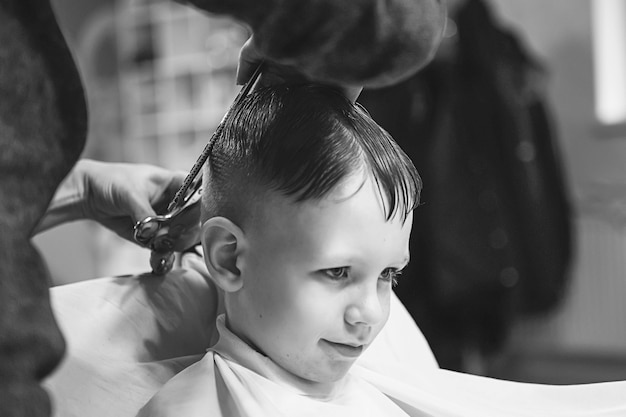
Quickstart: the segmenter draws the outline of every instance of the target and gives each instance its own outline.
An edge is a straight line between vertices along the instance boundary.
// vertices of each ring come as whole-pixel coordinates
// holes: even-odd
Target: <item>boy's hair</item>
[[[384,202],[387,221],[399,213],[403,219],[418,205],[422,182],[412,162],[384,129],[377,125],[360,105],[352,103],[339,92],[329,87],[309,84],[298,84],[267,87],[253,92],[236,107],[225,121],[223,132],[213,145],[205,168],[203,194],[203,221],[214,216],[224,216],[235,222],[244,222],[250,210],[250,203],[266,191],[274,191],[300,202],[325,197],[346,178],[357,172],[370,173],[377,185]]]

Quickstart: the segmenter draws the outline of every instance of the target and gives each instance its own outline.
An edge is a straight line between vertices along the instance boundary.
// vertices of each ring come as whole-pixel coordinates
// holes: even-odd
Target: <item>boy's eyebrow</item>
[[[350,264],[354,262],[359,259],[359,255],[351,253],[352,252],[339,253],[336,251],[330,251],[327,255],[323,256],[325,263]],[[401,265],[401,268],[407,266],[410,260],[410,254],[407,254],[402,260],[395,265]]]

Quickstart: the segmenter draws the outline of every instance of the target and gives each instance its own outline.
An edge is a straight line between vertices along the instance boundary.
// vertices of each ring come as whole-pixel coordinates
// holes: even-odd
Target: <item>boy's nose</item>
[[[379,323],[384,317],[384,312],[381,300],[376,286],[369,286],[363,285],[360,291],[356,291],[352,303],[347,306],[345,313],[345,321],[349,324],[355,326],[373,326]]]

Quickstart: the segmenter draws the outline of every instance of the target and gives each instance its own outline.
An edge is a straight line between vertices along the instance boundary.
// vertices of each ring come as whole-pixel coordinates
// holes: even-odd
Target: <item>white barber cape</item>
[[[433,355],[421,333],[397,298],[393,298],[389,322],[375,341],[356,363],[343,383],[334,392],[304,395],[283,371],[266,358],[252,350],[223,326],[218,318],[222,311],[219,294],[208,282],[202,259],[191,255],[183,259],[183,267],[161,278],[147,275],[92,280],[53,288],[51,294],[54,313],[68,342],[67,355],[60,367],[45,383],[52,397],[55,416],[123,417],[128,416],[227,417],[270,416],[350,416],[517,417],[626,417],[626,382],[563,386],[555,386],[509,382],[439,369]]]
[[[377,416],[400,417],[407,415],[393,401],[373,386],[360,378],[347,375],[329,391],[305,392],[298,388],[299,384],[295,377],[282,369],[266,357],[253,350],[225,327],[223,314],[218,319],[219,341],[200,361],[192,365],[173,378],[140,412],[140,416],[162,417],[169,416],[199,417],[204,416],[260,416],[285,417],[290,416],[323,417],[354,417]]]

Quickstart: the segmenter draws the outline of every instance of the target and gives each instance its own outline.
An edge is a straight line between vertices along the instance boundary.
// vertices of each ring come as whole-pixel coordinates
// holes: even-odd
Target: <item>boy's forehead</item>
[[[287,223],[292,222],[298,223],[305,227],[311,224],[307,221],[313,217],[322,217],[337,215],[347,216],[355,220],[360,216],[351,216],[366,211],[373,212],[372,216],[377,219],[383,220],[387,219],[388,204],[383,194],[379,190],[375,180],[371,175],[360,172],[352,175],[343,180],[326,195],[320,198],[315,198],[299,201],[297,196],[290,196],[274,190],[265,190],[256,194],[255,203],[248,205],[249,211],[258,214],[253,216],[254,222],[262,226],[275,222]],[[401,216],[402,224],[407,220],[398,212],[390,221],[398,221]],[[341,210],[341,206],[349,206],[349,210]],[[367,224],[365,221],[362,227],[367,228]],[[332,216],[327,219],[333,220]]]
[[[336,184],[330,192],[324,197],[318,200],[317,202],[338,203],[348,200],[356,195],[364,186],[368,180],[369,175],[362,169],[350,174]]]
[[[273,213],[281,207],[298,212],[314,208],[318,211],[332,208],[336,205],[347,201],[355,197],[368,181],[368,175],[358,172],[349,175],[340,181],[327,193],[321,197],[314,198],[300,199],[298,194],[292,195],[287,195],[279,190],[275,190],[265,187],[262,190],[257,187],[257,192],[252,192],[253,198],[256,202],[257,210],[260,208]],[[380,198],[382,204],[382,195]]]
[[[385,217],[382,207],[374,202],[374,198],[381,200],[378,193],[371,189],[366,199],[364,193],[351,197],[342,204],[329,201],[313,201],[295,202],[291,199],[276,193],[269,199],[262,203],[264,214],[258,217],[250,229],[251,233],[249,243],[253,249],[273,254],[264,259],[271,262],[284,261],[286,256],[292,265],[299,262],[303,265],[366,264],[377,264],[401,265],[409,255],[408,241],[411,227],[411,215],[405,221],[398,216],[390,220]]]

